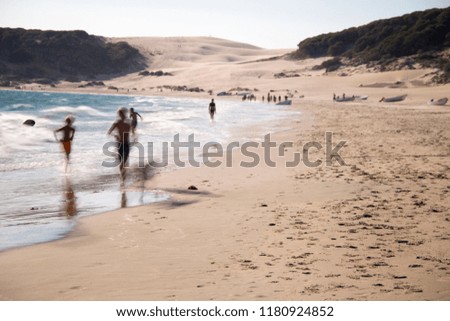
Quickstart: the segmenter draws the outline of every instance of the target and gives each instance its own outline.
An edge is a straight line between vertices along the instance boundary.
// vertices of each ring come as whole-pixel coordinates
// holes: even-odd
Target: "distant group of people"
[[[273,101],[275,103],[277,103],[277,96],[275,95],[271,95],[269,92],[267,95],[267,102],[270,103]],[[282,98],[281,96],[278,96],[278,102],[281,102]],[[288,100],[289,97],[286,94],[284,97],[285,100]],[[265,99],[265,96],[262,96],[262,100],[264,103]]]
[[[350,96],[348,96],[344,93],[343,92],[342,96],[337,96],[335,95],[337,94],[333,93],[333,101],[352,101],[356,98],[358,98],[354,95]],[[360,95],[359,98],[361,98]],[[362,99],[364,99],[363,97]]]
[[[340,96],[336,96],[335,92],[334,94],[333,92],[333,101],[339,100],[341,99],[345,100],[346,99],[346,95],[344,92],[342,95],[342,99]]]
[[[275,103],[283,101],[281,96],[271,95],[269,92],[267,95],[267,102],[270,103],[272,102]],[[242,98],[243,101],[247,101],[245,100],[252,101],[256,101],[256,96],[253,94],[245,94]],[[262,98],[262,102],[265,102],[266,100],[266,96],[263,95]],[[286,94],[283,99],[288,100],[289,97]]]
[[[242,98],[242,101],[247,101],[245,100],[252,101],[256,101],[256,96],[253,94],[244,94]]]

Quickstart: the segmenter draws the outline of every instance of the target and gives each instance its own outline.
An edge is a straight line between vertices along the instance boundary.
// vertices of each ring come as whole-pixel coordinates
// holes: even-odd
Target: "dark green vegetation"
[[[395,59],[410,56],[409,65],[419,63],[425,66],[440,68],[446,75],[447,82],[450,78],[450,60],[444,50],[450,48],[450,7],[445,9],[433,9],[409,14],[389,19],[375,21],[363,26],[351,28],[338,32],[325,34],[303,40],[298,45],[298,50],[291,55],[293,59],[300,59],[330,56],[346,59],[353,65],[368,63],[377,63],[385,65]],[[333,64],[336,65],[336,59]]]
[[[114,75],[119,75],[142,70],[146,67],[143,56],[126,42],[110,43],[106,42],[104,38],[90,35],[83,31],[49,31],[0,28],[0,80],[28,81],[32,80],[44,82],[51,82],[60,80],[77,81],[93,79],[104,79]]]

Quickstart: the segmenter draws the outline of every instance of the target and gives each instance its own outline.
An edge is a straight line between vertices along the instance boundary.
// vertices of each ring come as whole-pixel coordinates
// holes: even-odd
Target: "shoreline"
[[[375,107],[358,104],[336,107],[332,103],[316,102],[307,106],[296,103],[292,108],[302,111],[302,118],[289,120],[289,129],[275,134],[277,142],[295,142],[292,148],[286,147],[286,157],[290,157],[309,141],[324,142],[324,130],[335,133],[335,142],[346,139],[349,144],[342,154],[349,166],[326,166],[315,168],[258,167],[247,169],[237,165],[230,168],[189,168],[161,174],[146,183],[146,187],[171,190],[176,197],[167,202],[120,210],[84,218],[75,231],[67,238],[53,242],[0,253],[0,265],[5,274],[0,278],[1,300],[261,300],[448,300],[450,296],[450,260],[443,251],[448,244],[443,227],[448,226],[449,207],[444,196],[448,192],[443,178],[449,158],[432,151],[444,148],[446,140],[445,121],[449,116],[450,110],[440,107],[424,109],[411,106],[407,115],[402,108]],[[428,146],[421,144],[420,138],[435,137]],[[241,154],[232,158],[236,165],[244,158]],[[423,162],[430,172],[417,172]],[[199,191],[186,191],[189,185],[197,185]],[[416,130],[413,126],[418,116],[422,123]],[[321,151],[313,151],[311,157],[322,157]],[[395,149],[399,138],[402,143],[402,150]],[[28,266],[33,266],[33,274],[28,273]],[[257,153],[263,156],[263,149],[257,148]],[[403,119],[398,125],[394,119]]]
[[[50,232],[47,239],[40,234],[45,231],[45,223],[43,226],[44,230],[38,233],[32,231],[27,237],[26,243],[31,244],[20,244],[12,246],[8,246],[4,245],[0,252],[3,252],[42,243],[46,243],[64,238],[74,228],[72,227],[62,235],[62,231],[66,229],[65,225],[70,226],[79,224],[72,222],[74,213],[65,213],[66,202],[72,208],[77,207],[76,204],[84,206],[81,210],[77,208],[72,210],[78,211],[75,218],[76,222],[86,216],[96,215],[125,207],[129,207],[127,204],[131,203],[136,205],[137,201],[134,190],[139,190],[143,196],[145,192],[147,201],[142,201],[141,204],[148,203],[160,202],[159,196],[155,194],[154,190],[145,189],[141,182],[147,174],[153,175],[154,171],[159,172],[158,168],[150,173],[145,173],[134,168],[136,164],[130,165],[131,179],[127,184],[127,188],[117,188],[111,179],[110,174],[114,176],[113,172],[107,175],[107,181],[103,177],[100,184],[95,184],[93,180],[89,182],[84,176],[81,180],[70,174],[63,174],[61,186],[51,190],[51,195],[55,194],[58,198],[53,204],[45,203],[37,201],[31,202],[28,208],[36,209],[34,213],[46,214],[46,209],[53,211],[59,208],[59,216],[62,216],[62,221],[52,222],[56,228],[54,235]],[[248,130],[238,127],[233,130],[233,135],[229,137],[227,143],[230,143],[234,139],[242,140],[245,134],[248,134]],[[255,129],[250,133],[257,133],[262,132],[262,128],[256,128],[273,121],[267,120],[262,123],[261,122],[251,127]],[[161,171],[172,171],[180,169],[172,163]],[[104,209],[100,208],[102,201],[96,201],[93,195],[100,196],[109,200],[103,201]],[[58,93],[69,94],[79,94],[86,95],[86,93],[68,93],[59,91]],[[140,97],[135,95],[119,95],[123,97]],[[280,111],[280,117],[288,117]],[[43,93],[56,93],[53,91],[47,91]],[[70,195],[70,200],[66,200],[67,195]],[[96,96],[99,93],[88,93]],[[9,234],[14,235],[14,229]],[[198,148],[194,153],[199,154]],[[65,217],[69,221],[63,222]],[[163,95],[158,97],[166,99]],[[277,122],[282,122],[277,117]],[[187,167],[192,166],[188,162]],[[115,208],[111,204],[117,204]],[[37,91],[26,91],[32,93]],[[83,190],[79,189],[84,185]],[[187,155],[187,150],[183,154]],[[75,189],[71,187],[75,184]],[[61,201],[58,197],[62,196]],[[37,242],[33,243],[34,238]],[[57,179],[59,184],[60,178]],[[107,95],[102,93],[99,95]],[[201,153],[199,157],[203,157]],[[236,100],[236,103],[241,103]]]

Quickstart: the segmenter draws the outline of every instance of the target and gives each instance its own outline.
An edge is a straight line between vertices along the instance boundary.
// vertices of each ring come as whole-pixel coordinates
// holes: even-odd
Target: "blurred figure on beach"
[[[60,141],[66,155],[65,171],[67,172],[68,166],[69,161],[70,157],[72,141],[75,133],[75,129],[72,125],[74,121],[74,120],[73,116],[69,115],[65,117],[65,125],[62,127],[58,129],[54,130],[54,133],[55,139]],[[62,132],[62,136],[59,140],[57,134],[59,133]]]
[[[214,120],[214,116],[216,112],[216,106],[215,104],[214,99],[212,99],[209,105],[209,109],[210,119],[213,120]]]
[[[122,184],[125,179],[125,165],[128,159],[129,154],[130,150],[129,138],[129,134],[131,130],[131,126],[126,117],[127,109],[122,107],[117,112],[118,118],[112,125],[108,131],[108,135],[112,135],[115,131],[114,137],[116,138],[119,157],[120,167],[120,173]]]
[[[142,122],[143,119],[141,115],[138,112],[134,111],[134,108],[130,108],[130,114],[129,116],[131,120],[131,131],[133,135],[133,137],[135,136],[135,132],[137,125],[137,116],[139,116]]]

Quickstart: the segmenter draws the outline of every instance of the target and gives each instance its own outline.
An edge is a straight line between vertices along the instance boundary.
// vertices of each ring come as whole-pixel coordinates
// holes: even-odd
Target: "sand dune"
[[[329,100],[333,95],[368,95],[368,102],[377,102],[383,97],[408,94],[407,103],[423,104],[431,98],[444,97],[448,94],[447,86],[437,86],[429,85],[430,73],[434,71],[429,69],[404,70],[384,72],[377,72],[363,66],[345,68],[336,72],[326,73],[322,70],[313,70],[314,66],[318,65],[328,58],[310,59],[298,61],[286,59],[285,55],[295,50],[295,48],[274,50],[260,48],[246,44],[210,37],[175,37],[171,38],[155,37],[139,37],[135,38],[114,38],[110,41],[126,41],[139,49],[148,59],[148,71],[155,72],[159,70],[172,74],[172,76],[157,77],[153,76],[141,76],[135,73],[105,81],[106,87],[88,88],[78,89],[79,84],[64,82],[55,88],[45,88],[51,90],[112,93],[116,90],[106,89],[110,86],[118,88],[118,92],[145,95],[174,95],[183,96],[192,95],[203,98],[208,91],[215,93],[236,88],[250,88],[259,99],[270,91],[281,96],[290,93],[298,97],[303,96],[307,99]],[[204,94],[171,91],[160,89],[164,86],[169,87],[178,86],[197,87],[204,90]],[[274,77],[280,73],[297,77]],[[26,87],[38,87],[35,85]]]

